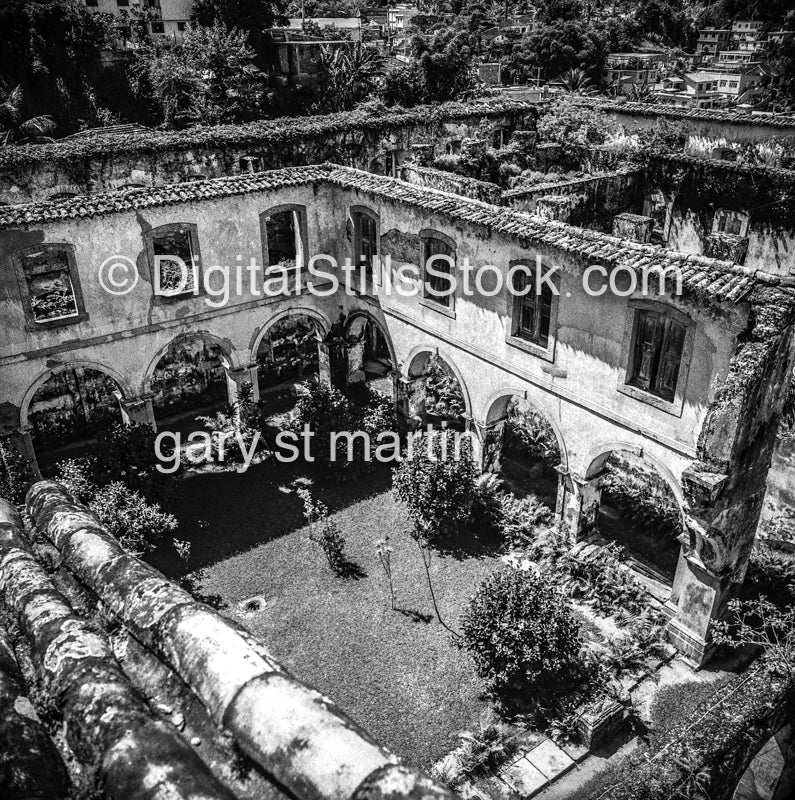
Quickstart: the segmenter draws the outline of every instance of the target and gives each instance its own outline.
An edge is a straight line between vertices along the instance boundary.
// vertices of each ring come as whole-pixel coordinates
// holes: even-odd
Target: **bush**
[[[476,494],[474,510],[475,518],[499,533],[506,543],[515,545],[524,543],[535,536],[537,526],[551,524],[553,517],[551,509],[532,495],[521,498],[501,489],[501,480],[492,473],[486,473],[478,477],[476,484]]]
[[[454,457],[455,437],[450,430],[417,436],[413,441],[411,452],[406,454],[398,467],[393,470],[393,491],[406,506],[417,533],[424,540],[431,541],[437,537],[455,531],[459,526],[471,523],[477,492],[478,469],[473,460],[469,440],[465,438],[459,440],[461,445],[458,459]],[[448,457],[442,458],[444,448]]]
[[[331,433],[362,432],[367,434],[373,446],[379,433],[394,429],[395,422],[390,400],[366,386],[352,387],[349,396],[322,383],[314,383],[304,390],[296,405],[289,429],[300,434],[306,425],[314,435],[312,441],[312,452],[317,467],[340,480],[355,472],[370,468],[372,463],[365,461],[365,444],[359,436],[353,440],[352,459],[348,459],[348,444],[345,437],[337,438],[335,452],[331,453]]]
[[[24,502],[26,492],[33,480],[33,474],[27,461],[8,437],[0,437],[0,496],[16,504]]]
[[[61,461],[56,464],[56,480],[62,484],[78,501],[87,504],[96,492],[98,488],[95,481],[96,462],[90,458],[80,458]]]
[[[118,540],[123,548],[134,555],[140,555],[155,548],[158,540],[166,533],[173,533],[177,527],[177,521],[174,516],[163,511],[157,503],[150,503],[139,493],[129,488],[120,482],[113,482],[98,489],[88,504],[89,508]]]
[[[95,473],[101,483],[121,481],[131,489],[138,492],[151,501],[162,502],[169,500],[173,496],[174,475],[162,473],[156,469],[159,462],[155,448],[156,433],[147,424],[137,423],[126,425],[118,423],[100,433],[96,450]]]
[[[463,646],[474,660],[477,672],[497,694],[507,689],[533,692],[558,690],[561,685],[568,685],[579,672],[582,662],[579,626],[566,599],[544,575],[507,567],[494,573],[480,585],[465,611],[462,623]]]
[[[308,489],[298,489],[297,492],[304,504],[303,515],[311,527],[310,540],[322,550],[332,570],[338,574],[342,574],[348,562],[345,556],[345,538],[338,524],[329,518],[327,506],[321,501],[315,500]]]

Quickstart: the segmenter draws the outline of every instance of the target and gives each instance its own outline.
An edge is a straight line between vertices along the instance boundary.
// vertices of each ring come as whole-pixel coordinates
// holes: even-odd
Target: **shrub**
[[[305,520],[311,525],[310,541],[319,546],[326,558],[331,569],[338,574],[342,573],[347,563],[345,555],[345,538],[338,524],[329,518],[328,508],[322,501],[314,499],[310,491],[306,489],[298,489],[297,492],[304,505],[303,513]]]
[[[352,388],[350,397],[322,383],[315,383],[303,390],[296,405],[289,429],[300,434],[306,425],[313,434],[312,454],[318,467],[334,477],[341,478],[370,467],[372,462],[365,462],[365,443],[358,437],[353,439],[352,459],[348,459],[348,444],[345,437],[337,437],[335,453],[331,453],[331,433],[365,432],[373,445],[379,433],[395,428],[394,416],[389,400],[365,385]]]
[[[501,490],[501,480],[492,473],[486,473],[478,477],[476,484],[475,518],[500,533],[505,542],[511,544],[521,544],[534,537],[537,526],[551,524],[553,516],[551,509],[532,494],[520,499],[509,492]]]
[[[498,693],[508,689],[534,692],[555,690],[570,683],[582,664],[579,626],[566,599],[547,577],[533,572],[506,567],[494,573],[480,585],[465,611],[462,623],[463,646],[474,660],[477,673]]]
[[[164,534],[175,532],[178,522],[174,516],[163,511],[157,503],[150,503],[139,493],[131,489],[121,482],[113,482],[98,489],[88,504],[89,508],[118,540],[124,549],[135,555],[140,555],[153,549]]]
[[[11,441],[9,437],[0,437],[0,497],[4,498],[13,503],[23,503],[27,489],[33,481],[33,474],[27,461]]]
[[[94,477],[96,469],[95,460],[84,457],[61,461],[56,464],[56,480],[62,484],[77,500],[83,503],[88,503],[98,489]]]
[[[156,433],[148,425],[141,423],[126,425],[118,423],[100,433],[96,451],[95,471],[101,483],[120,481],[133,490],[139,492],[149,500],[162,502],[167,500],[173,495],[174,474],[164,474],[157,470],[158,460],[155,448]]]
[[[471,454],[471,446],[468,439],[462,438],[458,459],[454,457],[454,435],[449,430],[416,436],[413,441],[411,452],[407,452],[399,466],[393,470],[393,491],[406,506],[416,532],[422,539],[431,542],[437,537],[454,531],[459,527],[472,521],[478,471]],[[443,459],[443,447],[448,456]]]

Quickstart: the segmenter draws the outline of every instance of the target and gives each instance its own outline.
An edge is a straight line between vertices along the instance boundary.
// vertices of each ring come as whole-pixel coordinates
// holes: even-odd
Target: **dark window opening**
[[[164,23],[160,22],[152,21],[150,24],[152,34],[164,34]]]
[[[298,217],[297,212],[290,210],[275,213],[268,217],[266,223],[266,231],[268,264],[272,267],[291,267],[296,265],[300,250],[298,239]]]
[[[165,294],[180,294],[193,293],[195,286],[194,248],[191,239],[190,231],[184,230],[154,236],[152,240],[153,255],[155,256],[155,269],[159,270],[159,282],[160,290]]]
[[[362,278],[368,277],[373,280],[374,274],[374,265],[378,250],[377,245],[377,229],[376,220],[368,214],[358,212],[354,216],[356,251],[356,262]]]
[[[38,323],[77,317],[79,313],[78,304],[71,277],[69,258],[66,250],[54,248],[47,248],[40,251],[24,254],[21,259],[34,321]]]
[[[638,310],[636,314],[635,329],[632,353],[632,366],[629,384],[649,392],[667,401],[674,400],[684,346],[686,330],[685,326],[664,313],[647,310]]]
[[[452,306],[451,281],[444,275],[451,275],[452,266],[451,261],[454,257],[454,250],[445,242],[436,238],[430,237],[424,240],[424,256],[423,260],[425,277],[424,294],[425,298],[444,306],[448,307]],[[429,266],[437,273],[442,273],[435,275],[429,271]],[[447,258],[438,257],[443,256]]]

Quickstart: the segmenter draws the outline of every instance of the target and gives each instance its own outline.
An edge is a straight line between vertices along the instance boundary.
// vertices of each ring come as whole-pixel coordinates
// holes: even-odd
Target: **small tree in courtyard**
[[[478,471],[473,459],[470,441],[465,437],[458,440],[451,431],[432,432],[413,439],[411,450],[393,472],[393,490],[406,506],[413,525],[412,535],[420,550],[435,612],[439,622],[458,636],[441,618],[430,574],[431,546],[445,535],[453,532],[472,521],[477,494],[476,488]]]
[[[470,601],[462,622],[463,646],[474,660],[476,671],[497,694],[510,690],[522,692],[553,692],[562,685],[567,685],[578,675],[581,664],[581,643],[578,624],[568,602],[547,577],[532,571],[507,567],[494,573],[481,584]]]

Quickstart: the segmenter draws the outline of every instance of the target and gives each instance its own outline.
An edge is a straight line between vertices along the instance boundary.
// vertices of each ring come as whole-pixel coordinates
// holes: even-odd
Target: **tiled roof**
[[[769,126],[784,129],[795,129],[795,117],[781,117],[744,113],[733,110],[715,109],[691,109],[662,104],[649,104],[633,102],[613,102],[591,97],[577,97],[577,103],[600,109],[630,115],[652,117],[665,117],[686,120],[713,122],[723,122],[741,125]]]
[[[526,112],[537,108],[537,104],[522,100],[506,98],[490,98],[471,102],[450,102],[435,106],[419,106],[408,110],[398,109],[379,112],[355,111],[316,116],[278,118],[237,125],[223,125],[196,127],[181,131],[132,130],[110,135],[92,135],[63,139],[49,144],[0,147],[0,170],[31,164],[132,153],[199,148],[225,148],[266,142],[270,145],[307,138],[321,138],[340,133],[371,130],[382,130],[410,125],[430,124],[445,119],[461,119],[471,116],[484,116]]]
[[[492,230],[608,265],[619,265],[660,274],[666,269],[680,268],[684,287],[701,295],[718,300],[738,301],[757,284],[773,286],[783,283],[779,277],[725,261],[667,250],[660,246],[636,243],[592,230],[578,228],[561,222],[545,220],[527,213],[343,166],[324,164],[176,184],[163,187],[125,190],[48,202],[40,202],[0,208],[0,229],[106,215],[137,209],[209,200],[314,183],[326,183],[363,192],[390,202],[406,204],[461,222],[484,226]]]
[[[714,159],[678,153],[665,154],[642,152],[633,156],[640,160],[672,163],[688,167],[717,170],[738,174],[760,177],[764,176],[770,178],[782,180],[786,182],[795,183],[795,170],[771,167],[760,165],[752,165],[725,160]]]
[[[327,180],[346,188],[354,188],[396,202],[405,203],[464,222],[485,226],[489,229],[571,253],[605,265],[625,265],[638,272],[645,270],[650,274],[662,274],[665,269],[679,268],[682,278],[683,286],[702,295],[719,300],[739,301],[757,284],[776,285],[782,282],[775,276],[726,261],[668,250],[660,246],[637,243],[592,230],[579,228],[561,222],[547,220],[522,212],[423,187],[341,166],[329,165]]]

